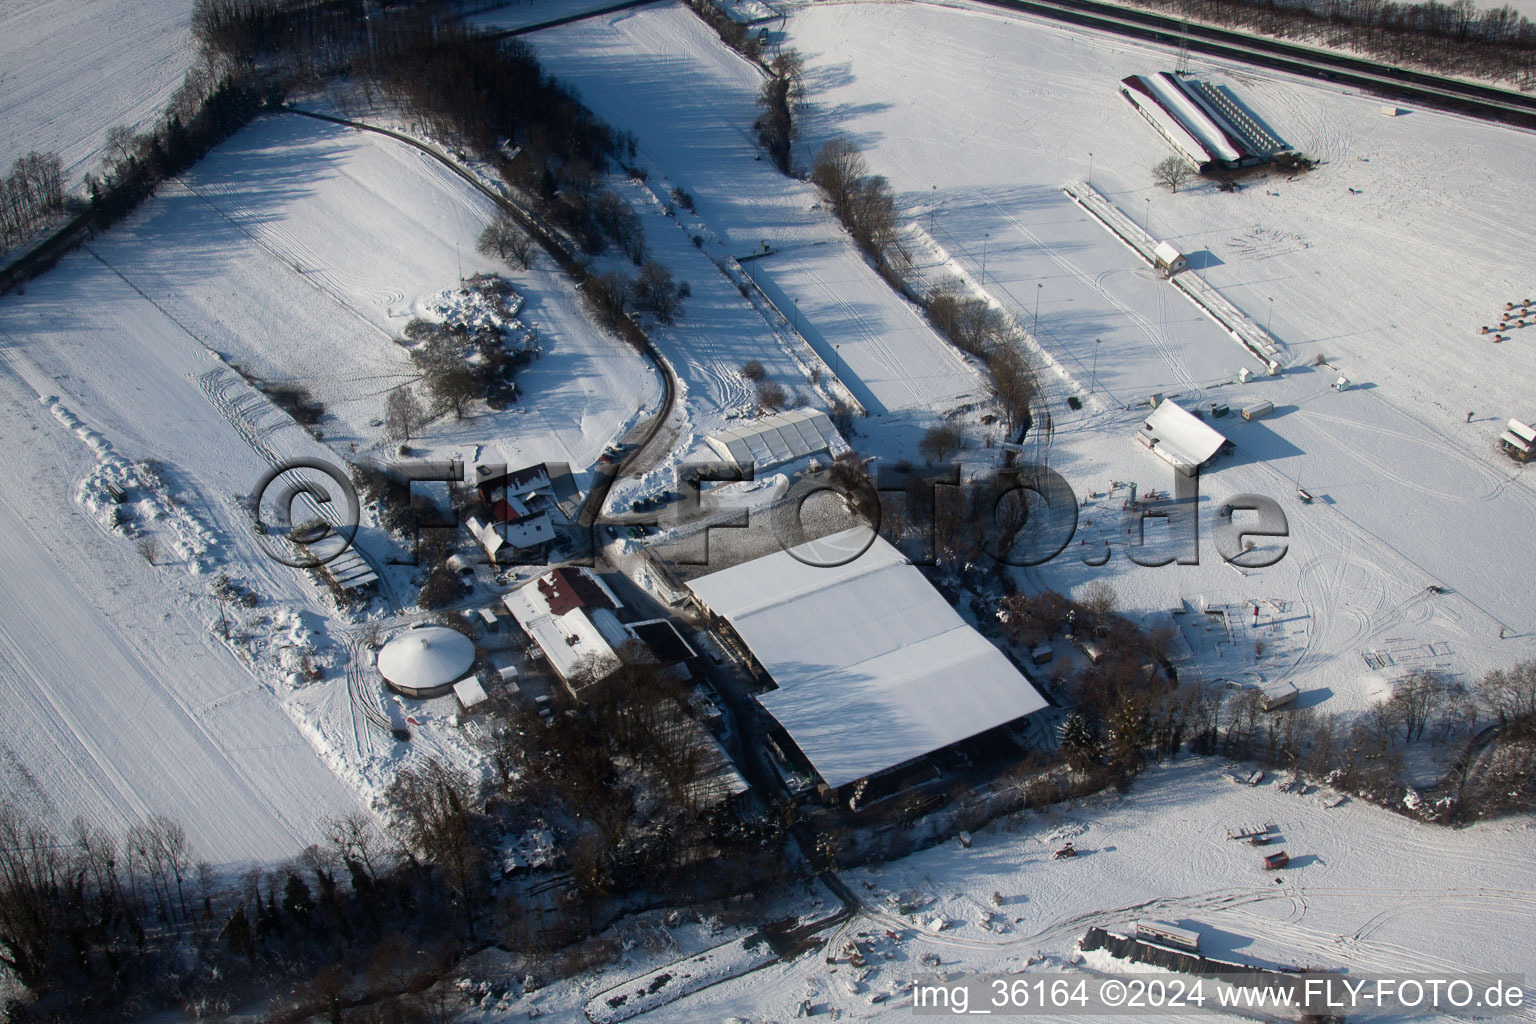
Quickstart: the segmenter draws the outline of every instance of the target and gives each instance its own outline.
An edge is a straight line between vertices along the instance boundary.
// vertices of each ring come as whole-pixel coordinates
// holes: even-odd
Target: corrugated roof
[[[780,687],[759,700],[787,730],[827,784],[837,788],[1045,708],[1046,701],[1000,651],[961,619],[949,602],[890,544],[876,536],[864,554],[838,565],[817,566],[834,547],[856,553],[870,537],[868,530],[856,529],[700,578],[688,585],[715,613],[725,616]]]
[[[1146,419],[1142,434],[1154,442],[1154,447],[1163,449],[1175,464],[1193,467],[1202,465],[1218,452],[1227,439],[1203,421],[1172,401],[1165,400]]]
[[[821,411],[801,409],[763,417],[745,426],[719,431],[706,437],[707,443],[722,457],[743,466],[750,465],[759,470],[768,468],[819,452],[841,450],[845,444],[827,415]]]

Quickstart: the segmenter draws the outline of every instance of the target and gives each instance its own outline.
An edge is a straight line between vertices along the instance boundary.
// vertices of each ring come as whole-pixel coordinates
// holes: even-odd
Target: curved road
[[[622,462],[616,465],[600,464],[577,517],[578,525],[589,527],[596,521],[614,481],[633,465],[646,456],[674,409],[677,386],[675,373],[637,323],[627,318],[619,325],[622,338],[649,359],[662,375],[664,390],[662,402],[651,418],[642,436]],[[481,193],[531,234],[579,288],[581,283],[577,262],[561,242],[531,215],[449,157],[431,146],[401,132],[349,119],[307,111],[285,104],[283,109],[290,113],[382,135],[411,146],[439,162]]]

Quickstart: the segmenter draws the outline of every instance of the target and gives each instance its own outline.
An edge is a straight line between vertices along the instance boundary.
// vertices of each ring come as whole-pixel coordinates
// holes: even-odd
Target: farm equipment
[[[1270,855],[1265,856],[1264,861],[1265,870],[1277,870],[1287,866],[1290,859],[1286,851],[1282,850]]]
[[[1078,856],[1078,852],[1075,848],[1072,842],[1068,841],[1060,848],[1053,853],[1053,859],[1060,859]]]

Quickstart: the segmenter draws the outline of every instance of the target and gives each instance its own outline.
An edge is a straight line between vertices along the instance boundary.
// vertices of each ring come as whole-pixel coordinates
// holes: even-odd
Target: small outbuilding
[[[1499,438],[1501,449],[1512,458],[1522,463],[1530,461],[1533,455],[1536,455],[1536,428],[1512,418],[1507,424],[1506,432]]]
[[[426,699],[445,695],[453,688],[453,684],[467,675],[475,661],[475,648],[471,640],[460,632],[443,626],[421,625],[407,630],[391,640],[380,650],[377,661],[378,670],[390,688],[408,697]]]
[[[1153,251],[1155,264],[1158,270],[1166,277],[1170,278],[1188,267],[1187,257],[1167,241],[1157,243]]]

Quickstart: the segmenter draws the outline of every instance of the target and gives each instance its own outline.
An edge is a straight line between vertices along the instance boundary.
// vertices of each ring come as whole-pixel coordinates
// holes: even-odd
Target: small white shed
[[[1157,268],[1166,277],[1170,277],[1187,268],[1188,264],[1186,256],[1168,242],[1164,241],[1158,243],[1154,249],[1154,257]]]

